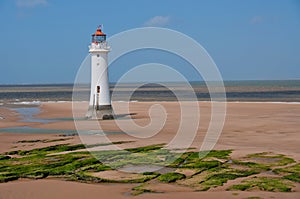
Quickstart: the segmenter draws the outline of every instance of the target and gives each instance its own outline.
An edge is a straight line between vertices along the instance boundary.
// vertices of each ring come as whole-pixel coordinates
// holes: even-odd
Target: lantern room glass
[[[92,40],[92,42],[97,43],[101,43],[106,41],[106,35],[93,35]]]

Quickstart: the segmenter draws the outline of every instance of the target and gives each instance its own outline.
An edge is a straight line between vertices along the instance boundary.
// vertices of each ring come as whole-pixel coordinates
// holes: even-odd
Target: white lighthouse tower
[[[92,41],[89,47],[89,51],[91,55],[91,88],[89,106],[88,110],[87,117],[93,119],[113,119],[113,112],[111,104],[108,75],[108,53],[110,52],[110,48],[107,44],[106,39],[106,34],[103,33],[100,25],[92,36]]]

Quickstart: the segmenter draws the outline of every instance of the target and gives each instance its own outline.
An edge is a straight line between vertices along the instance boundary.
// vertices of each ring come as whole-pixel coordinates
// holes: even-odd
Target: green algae
[[[275,177],[254,177],[250,179],[243,180],[241,184],[229,186],[228,190],[240,190],[242,191],[254,189],[258,189],[262,191],[279,192],[291,192],[292,190],[293,185],[289,182],[281,178]]]

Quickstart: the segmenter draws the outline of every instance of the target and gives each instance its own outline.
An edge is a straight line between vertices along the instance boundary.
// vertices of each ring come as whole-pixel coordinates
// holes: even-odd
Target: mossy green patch
[[[253,169],[264,170],[270,170],[272,169],[268,166],[263,164],[252,162],[246,162],[237,160],[233,160],[233,163],[237,165],[240,165],[248,167]]]
[[[104,143],[94,144],[88,145],[80,144],[74,145],[64,144],[49,146],[48,147],[38,148],[30,150],[20,150],[8,152],[7,151],[6,155],[19,155],[23,156],[28,155],[47,154],[52,153],[56,153],[68,151],[73,151],[88,148],[92,148],[100,146],[105,146],[115,144],[119,144],[128,143],[132,141],[118,141],[120,142]]]
[[[188,152],[184,154],[177,160],[176,161],[177,165],[173,164],[172,166],[176,166],[184,168],[198,168],[209,169],[213,168],[218,167],[223,163],[217,159],[228,159],[230,154],[233,151],[229,150],[221,150],[219,151],[213,150],[209,152],[204,151],[199,153],[200,152]]]
[[[16,142],[18,143],[49,143],[53,142],[66,141],[72,138],[60,138],[58,139],[54,139],[48,140],[50,139],[45,139],[39,140],[41,139],[29,140],[22,140]]]
[[[157,177],[157,175],[141,175],[137,177],[123,178],[118,179],[114,179],[99,177],[92,174],[94,173],[84,172],[78,172],[77,174],[76,172],[76,177],[82,181],[86,181],[87,182],[91,181],[96,182],[100,182],[117,183],[143,183],[153,179]]]
[[[283,177],[283,178],[291,181],[300,183],[300,176],[296,174],[289,174],[291,175],[287,175]]]
[[[181,167],[182,164],[185,163],[187,157],[191,155],[191,153],[189,152],[185,153],[184,153],[179,156],[172,162],[167,166],[176,168]]]
[[[24,150],[12,151],[5,154],[10,155],[22,155],[20,156],[31,155],[43,154],[50,153],[54,153],[68,151],[72,151],[80,149],[82,149],[86,148],[85,145],[82,144],[74,145],[61,144],[61,145],[50,146],[42,148],[40,148],[29,150]]]
[[[156,144],[158,145],[143,146],[145,147],[131,148],[125,150],[128,151],[132,153],[136,153],[147,152],[160,149],[165,145],[163,144]]]
[[[137,186],[132,188],[132,192],[133,191],[131,194],[135,196],[138,195],[145,193],[150,193],[155,191],[145,188],[144,184],[141,185]]]
[[[223,159],[227,159],[229,158],[231,153],[232,153],[232,150],[212,150],[208,152],[207,151],[203,151],[196,154],[198,154],[198,159],[199,157],[206,158],[214,158]]]
[[[160,174],[156,172],[144,172],[141,174],[146,175],[154,175],[159,176]]]
[[[19,175],[18,177],[15,173],[5,172],[1,172],[0,175],[0,183],[2,183],[15,180],[19,179]]]
[[[207,186],[212,187],[221,186],[229,180],[233,180],[237,178],[246,177],[252,175],[259,173],[258,172],[254,170],[246,170],[228,169],[224,169],[217,173],[208,175],[208,177],[204,180],[206,181],[201,182],[201,184]]]
[[[244,191],[251,188],[251,185],[247,184],[236,184],[238,185],[233,185],[229,188],[226,189],[227,191],[232,190],[237,190]]]
[[[31,179],[41,179],[47,177],[49,174],[49,172],[44,170],[39,171],[37,170],[38,171],[29,172],[21,176],[23,177]]]
[[[168,166],[180,156],[180,154],[171,153],[171,152],[165,149],[154,149],[158,146],[152,146],[142,150],[139,148],[136,150],[131,150],[134,151],[140,151],[138,152],[130,152],[125,150],[119,151],[102,151],[92,152],[93,155],[102,162],[114,169],[117,169],[122,168],[129,165],[133,165],[134,166],[139,165],[144,166],[142,165]]]
[[[260,153],[252,154],[248,155],[247,158],[255,162],[257,162],[263,164],[267,166],[284,166],[295,162],[296,161],[291,158],[284,156],[286,155],[280,154],[275,154],[268,152],[262,152],[264,153]]]
[[[6,160],[1,160],[0,175],[1,181],[3,182],[16,179],[21,177],[24,178],[32,178],[36,179],[43,178],[47,177],[49,175],[54,176],[71,175],[77,172],[81,168],[88,166],[94,165],[98,165],[100,168],[101,163],[96,159],[90,155],[84,154],[79,154],[79,155],[75,153],[71,154],[58,155],[48,156],[42,153],[41,154],[31,155],[25,156],[21,158],[13,158]]]
[[[191,161],[197,159],[215,158],[220,159],[228,159],[230,154],[232,153],[232,150],[213,150],[209,151],[193,152],[187,152],[189,155],[186,160],[189,161]]]
[[[269,177],[253,177],[255,178],[247,179],[242,181],[242,184],[238,185],[233,185],[227,189],[230,190],[243,190],[241,191],[248,190],[258,188],[258,189],[263,191],[280,192],[291,192],[292,190],[293,185],[285,180],[281,178]]]
[[[197,160],[198,161],[188,162],[188,161],[181,165],[182,168],[196,168],[209,169],[217,167],[219,167],[221,164],[222,163],[216,160],[209,161],[205,161]]]
[[[10,156],[2,155],[0,155],[0,160],[7,160],[11,158]]]
[[[283,168],[278,168],[273,170],[273,172],[278,173],[285,175],[283,178],[286,179],[296,182],[300,183],[300,165],[299,163],[297,164]]]
[[[98,172],[103,171],[110,170],[112,169],[108,166],[104,165],[101,163],[97,163],[95,164],[89,165],[81,167],[80,170],[83,171],[89,171]]]
[[[279,173],[289,173],[296,174],[300,175],[300,163],[297,163],[297,164],[283,168],[278,168],[273,170],[274,172]]]
[[[173,172],[169,173],[168,173],[160,175],[157,179],[162,182],[168,182],[166,183],[174,182],[178,180],[184,179],[186,176],[184,174]]]
[[[86,166],[93,165],[98,165],[100,164],[98,160],[92,157],[90,158],[82,158],[74,160],[75,161],[65,162],[67,163],[62,165],[54,168],[49,169],[49,174],[52,175],[61,175],[72,174],[74,173],[81,168]]]

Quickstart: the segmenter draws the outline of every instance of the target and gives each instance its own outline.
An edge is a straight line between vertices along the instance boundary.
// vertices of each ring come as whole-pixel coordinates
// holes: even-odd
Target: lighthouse
[[[86,113],[87,118],[96,119],[113,119],[113,112],[111,104],[111,100],[109,87],[108,70],[108,53],[110,52],[110,48],[106,41],[106,34],[102,33],[101,26],[99,26],[94,34],[92,34],[92,39],[91,43],[89,47],[89,51],[91,59],[91,80],[90,97],[89,106],[87,114]]]

